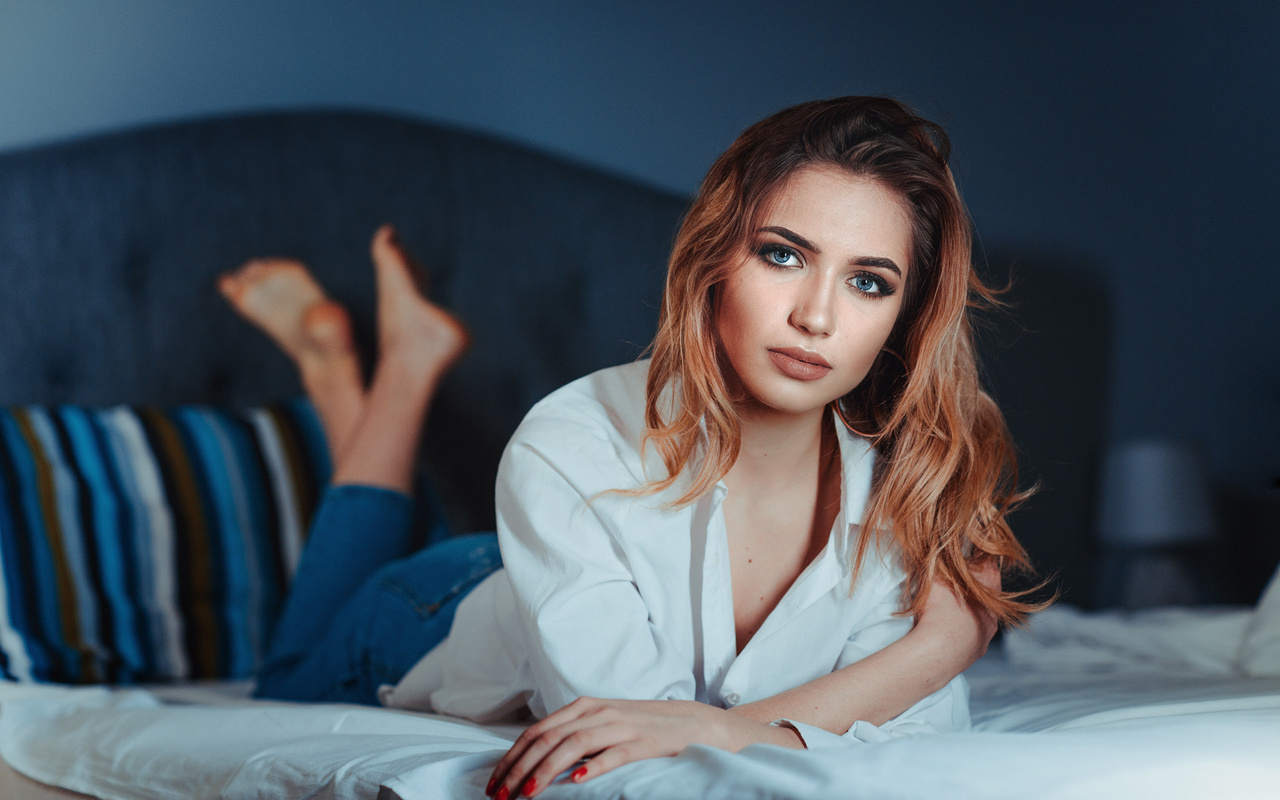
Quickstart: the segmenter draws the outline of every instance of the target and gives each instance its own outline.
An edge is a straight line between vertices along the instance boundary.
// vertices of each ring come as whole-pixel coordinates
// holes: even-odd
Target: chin
[[[832,395],[832,390],[822,388],[810,384],[797,386],[761,386],[758,391],[751,391],[752,405],[763,411],[798,416],[806,415],[824,410],[830,404],[844,394]]]

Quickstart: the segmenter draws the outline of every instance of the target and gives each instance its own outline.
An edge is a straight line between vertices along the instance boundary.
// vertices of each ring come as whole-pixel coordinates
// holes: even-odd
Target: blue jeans
[[[376,691],[380,684],[393,684],[448,634],[458,603],[472,588],[502,565],[494,533],[447,537],[442,520],[426,502],[427,516],[415,522],[415,504],[408,496],[388,489],[357,485],[330,486],[317,510],[312,527],[257,682],[255,696],[273,699],[377,704]],[[427,546],[414,552],[416,530],[429,529]]]

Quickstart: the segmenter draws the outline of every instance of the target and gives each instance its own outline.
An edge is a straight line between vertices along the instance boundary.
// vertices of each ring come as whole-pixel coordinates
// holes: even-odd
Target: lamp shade
[[[1186,441],[1161,439],[1132,442],[1112,447],[1104,463],[1100,499],[1101,505],[1098,527],[1101,540],[1106,545],[1122,547],[1172,546],[1205,543],[1213,539],[1216,529],[1208,471],[1197,447]]]

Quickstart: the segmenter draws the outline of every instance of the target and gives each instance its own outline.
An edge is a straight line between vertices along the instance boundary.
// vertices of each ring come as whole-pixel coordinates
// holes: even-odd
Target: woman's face
[[[801,169],[780,186],[759,227],[744,244],[741,260],[720,287],[715,316],[722,347],[732,369],[729,379],[749,396],[746,409],[796,414],[820,412],[828,403],[850,392],[862,381],[891,332],[901,308],[911,242],[910,217],[903,199],[882,185],[834,167],[816,166]]]

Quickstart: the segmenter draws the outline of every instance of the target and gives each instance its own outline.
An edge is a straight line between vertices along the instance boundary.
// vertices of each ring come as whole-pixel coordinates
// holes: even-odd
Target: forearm
[[[705,742],[732,752],[737,752],[753,744],[768,744],[795,749],[805,749],[805,742],[798,732],[789,727],[770,725],[771,721],[780,717],[771,717],[767,719],[755,718],[749,715],[735,713],[737,709],[721,712],[724,716],[718,741]]]
[[[897,716],[925,697],[941,688],[968,665],[969,661],[958,658],[955,648],[930,636],[918,636],[915,631],[883,649],[841,669],[777,695],[737,707],[733,711],[760,722],[786,718],[816,726],[841,735],[856,721],[863,720],[879,725]]]
[[[960,602],[947,587],[935,585],[926,609],[913,629],[904,637],[850,665],[772,697],[733,708],[734,712],[763,723],[782,718],[803,722],[841,735],[856,721],[863,720],[880,725],[901,714],[924,698],[942,688],[982,655],[995,631],[994,619],[984,611],[976,610]]]

